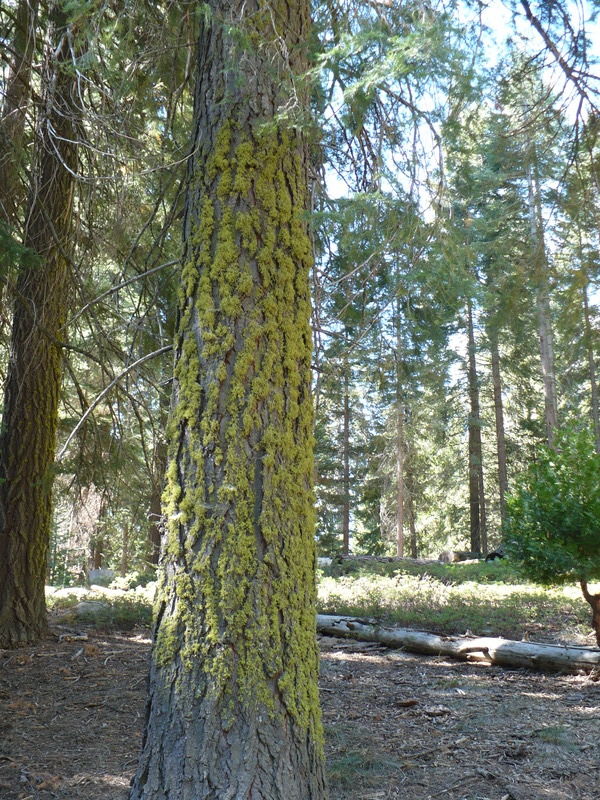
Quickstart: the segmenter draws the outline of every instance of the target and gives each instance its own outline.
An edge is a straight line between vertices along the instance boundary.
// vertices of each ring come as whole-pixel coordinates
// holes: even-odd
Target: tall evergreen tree
[[[8,647],[32,641],[40,635],[46,624],[44,589],[50,533],[52,475],[61,377],[61,336],[68,305],[68,274],[74,186],[77,169],[76,120],[78,115],[75,71],[72,62],[73,44],[63,2],[54,2],[50,8],[35,156],[23,243],[35,256],[35,264],[22,264],[18,276],[0,442],[0,646]]]

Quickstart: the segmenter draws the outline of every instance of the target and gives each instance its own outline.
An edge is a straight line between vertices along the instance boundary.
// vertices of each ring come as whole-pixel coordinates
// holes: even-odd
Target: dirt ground
[[[434,800],[598,800],[600,796],[600,676],[547,675],[407,654],[367,644],[324,637],[320,640],[322,656],[320,685],[327,742],[331,800]],[[149,634],[145,630],[127,634],[105,633],[88,628],[67,629],[53,626],[51,635],[37,646],[13,652],[0,651],[0,800],[126,800],[140,745],[144,708]]]

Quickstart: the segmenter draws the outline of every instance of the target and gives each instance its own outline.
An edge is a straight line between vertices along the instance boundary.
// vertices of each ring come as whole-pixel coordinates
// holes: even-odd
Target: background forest
[[[318,543],[322,556],[343,552],[431,556],[451,547],[483,553],[500,544],[506,493],[559,427],[575,422],[590,427],[600,450],[597,374],[600,260],[600,130],[597,1],[530,3],[526,0],[402,2],[315,2],[311,81],[313,116],[305,122],[312,141],[312,230],[317,257],[312,274]],[[57,155],[71,176],[72,209],[57,210],[56,220],[73,215],[64,275],[46,274],[67,306],[56,330],[63,356],[48,579],[55,584],[77,584],[93,567],[151,576],[160,541],[162,484],[166,461],[165,423],[169,409],[184,192],[193,101],[191,80],[201,3],[2,0],[0,79],[0,373],[6,381],[9,354],[20,346],[12,310],[36,267],[35,244],[22,235],[43,190],[47,156]],[[49,42],[69,66],[62,89],[44,58]],[[50,123],[65,152],[50,153],[43,132]],[[68,32],[56,41],[57,15],[68,21]],[[23,397],[18,414],[42,414]]]

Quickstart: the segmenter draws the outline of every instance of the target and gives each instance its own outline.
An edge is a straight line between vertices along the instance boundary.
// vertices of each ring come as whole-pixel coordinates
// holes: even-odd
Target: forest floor
[[[331,800],[438,800],[597,800],[600,795],[600,675],[549,675],[523,670],[510,670],[394,651],[371,644],[321,637],[321,694],[326,735]],[[0,800],[126,800],[128,786],[134,772],[141,741],[150,637],[148,630],[118,633],[82,626],[63,628],[55,620],[49,636],[38,645],[11,652],[0,650]]]

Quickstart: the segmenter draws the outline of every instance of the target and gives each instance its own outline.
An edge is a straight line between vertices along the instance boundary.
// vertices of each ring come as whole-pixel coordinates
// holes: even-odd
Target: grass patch
[[[140,627],[150,627],[152,623],[152,590],[147,590],[98,592],[79,587],[57,590],[47,589],[46,601],[48,609],[52,611],[64,612],[63,619],[73,624],[79,622],[106,630],[117,630],[128,631]]]
[[[378,785],[381,779],[397,774],[403,770],[403,763],[391,758],[386,758],[383,753],[360,749],[358,750],[350,750],[328,761],[328,777],[330,789],[368,788]]]
[[[491,635],[520,640],[526,636],[543,641],[579,641],[590,634],[589,608],[582,597],[578,586],[547,589],[523,582],[509,563],[439,564],[401,566],[393,563],[349,563],[353,568],[351,574],[336,575],[323,573],[319,585],[319,610],[323,613],[370,617],[398,625],[445,633],[461,634],[467,631],[479,635]]]
[[[533,737],[546,743],[561,747],[571,751],[578,751],[579,749],[572,741],[572,733],[569,728],[563,725],[554,725],[550,726],[545,726],[544,728],[534,731]]]

